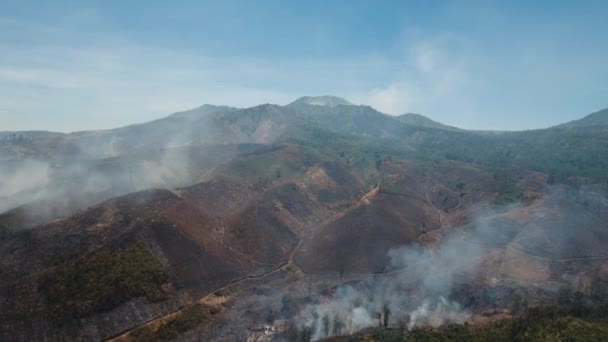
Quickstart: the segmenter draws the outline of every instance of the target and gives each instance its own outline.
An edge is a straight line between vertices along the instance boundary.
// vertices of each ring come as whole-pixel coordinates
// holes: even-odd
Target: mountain
[[[446,126],[414,113],[396,117],[334,97],[304,97],[286,106],[267,104],[246,108],[207,105],[150,122],[109,130],[68,133],[10,132],[1,134],[0,193],[0,329],[1,340],[102,340],[137,341],[160,340],[315,340],[334,335],[349,335],[385,322],[390,332],[402,326],[414,328],[472,322],[476,324],[519,315],[536,306],[559,304],[567,310],[593,307],[608,300],[608,229],[608,160],[603,156],[608,148],[608,131],[601,124],[488,134]],[[595,113],[580,121],[603,117]]]
[[[290,105],[295,106],[303,104],[307,105],[311,105],[331,107],[346,105],[348,106],[353,104],[340,97],[326,95],[324,96],[306,96],[302,97],[290,104]]]

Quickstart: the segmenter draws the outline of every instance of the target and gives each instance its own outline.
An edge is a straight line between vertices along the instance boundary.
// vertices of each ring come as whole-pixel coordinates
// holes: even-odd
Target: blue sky
[[[608,2],[604,1],[477,1],[216,1],[181,1],[177,4],[146,1],[4,1],[0,2],[0,131],[35,129],[67,131],[113,127],[150,120],[207,103],[244,107],[264,103],[286,104],[303,95],[338,95],[358,104],[368,104],[388,114],[419,113],[448,124],[471,129],[522,129],[546,127],[577,118],[608,106]]]

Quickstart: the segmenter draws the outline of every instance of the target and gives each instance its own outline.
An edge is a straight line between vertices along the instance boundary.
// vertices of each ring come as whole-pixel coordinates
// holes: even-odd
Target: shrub
[[[47,300],[53,317],[61,321],[70,318],[78,318],[97,312],[113,309],[129,299],[144,296],[151,301],[158,301],[166,298],[166,293],[161,286],[168,281],[168,276],[159,261],[153,257],[142,242],[138,242],[122,251],[117,252],[107,251],[100,251],[63,268],[42,280],[41,289]]]

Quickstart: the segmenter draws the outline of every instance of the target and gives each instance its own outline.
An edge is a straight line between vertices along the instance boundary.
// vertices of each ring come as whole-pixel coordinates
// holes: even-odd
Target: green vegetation
[[[605,126],[593,126],[543,129],[531,131],[495,133],[439,129],[435,127],[412,126],[395,118],[386,117],[365,109],[344,106],[344,108],[311,108],[317,111],[328,111],[332,113],[311,113],[313,119],[322,123],[317,127],[311,127],[287,139],[297,144],[312,146],[337,160],[348,161],[356,170],[367,163],[373,171],[377,160],[373,155],[363,155],[365,151],[378,152],[382,155],[391,155],[419,161],[457,161],[495,169],[516,167],[548,173],[556,183],[576,183],[586,180],[607,180],[608,160],[599,157],[608,149]]]
[[[309,166],[303,154],[296,153],[292,156],[287,154],[287,152],[280,151],[273,153],[268,153],[253,155],[238,160],[222,170],[222,176],[230,180],[237,182],[246,181],[250,183],[257,183],[261,185],[267,185],[276,180],[283,178],[289,178],[300,174]],[[287,159],[293,158],[292,161]]]
[[[211,307],[199,304],[196,304],[183,310],[172,319],[163,324],[155,331],[146,326],[135,330],[130,336],[133,341],[164,341],[173,340],[178,336],[194,328],[218,313],[222,310],[218,307]]]
[[[317,151],[315,157],[317,158],[316,162],[323,160],[328,160],[338,162],[346,169],[358,174],[367,186],[372,186],[379,182],[379,174],[378,169],[382,163],[382,158],[387,157],[402,159],[409,155],[405,149],[402,142],[392,139],[380,139],[368,137],[347,135],[338,133],[334,133],[319,129],[308,131],[306,135],[302,137],[298,136],[292,137],[287,141],[296,144],[308,150],[312,149]]]
[[[526,315],[517,318],[495,321],[482,326],[473,326],[468,324],[456,325],[433,329],[416,329],[410,332],[403,332],[396,330],[390,330],[378,329],[371,333],[364,336],[359,336],[354,340],[365,341],[425,342],[454,341],[494,341],[498,342],[503,341],[507,342],[514,341],[605,341],[608,337],[608,305],[594,309],[577,309],[567,310],[558,307],[542,308],[534,308],[529,310]]]
[[[99,251],[49,275],[42,282],[41,289],[50,305],[52,316],[61,322],[69,318],[76,318],[85,316],[95,312],[109,310],[132,298],[144,296],[151,301],[158,301],[166,298],[166,294],[162,287],[169,279],[161,264],[150,253],[143,242],[137,242],[121,252]]]
[[[494,168],[516,166],[525,169],[540,171],[551,175],[554,181],[571,183],[579,181],[579,176],[594,180],[605,180],[608,168],[608,160],[597,157],[604,153],[608,147],[605,137],[605,130],[600,127],[587,127],[583,129],[551,129],[510,133],[495,135],[457,134],[437,136],[436,144],[424,144],[419,146],[418,153],[421,158],[457,160]]]
[[[285,271],[290,274],[294,274],[298,271],[298,267],[295,265],[291,263],[285,267]]]
[[[497,169],[493,171],[494,186],[495,190],[499,193],[498,204],[505,204],[517,202],[521,201],[524,195],[522,190],[517,185],[517,179],[515,178],[516,172],[512,170],[506,169]]]

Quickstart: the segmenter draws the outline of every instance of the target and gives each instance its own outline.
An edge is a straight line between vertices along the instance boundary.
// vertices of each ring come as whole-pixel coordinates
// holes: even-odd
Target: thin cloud
[[[363,95],[359,98],[360,102],[368,103],[382,112],[395,115],[411,112],[423,113],[432,116],[436,113],[437,106],[433,105],[438,101],[449,101],[454,105],[462,105],[473,93],[470,88],[474,76],[469,70],[469,66],[456,56],[452,56],[446,46],[451,43],[450,38],[443,37],[439,39],[419,40],[410,43],[409,47],[405,49],[403,60],[399,70],[393,74],[392,80],[385,86],[371,89],[368,93]]]

